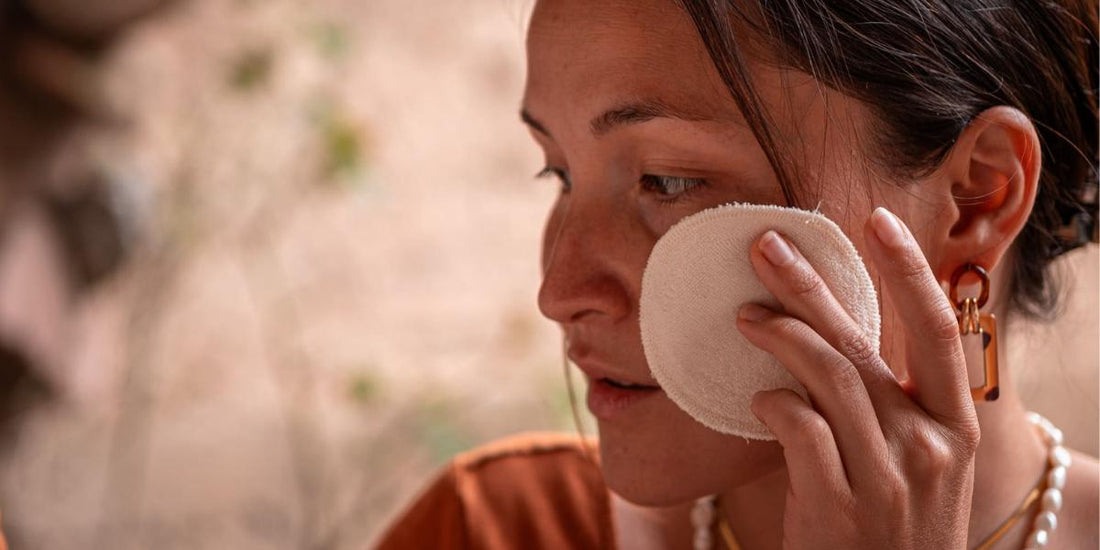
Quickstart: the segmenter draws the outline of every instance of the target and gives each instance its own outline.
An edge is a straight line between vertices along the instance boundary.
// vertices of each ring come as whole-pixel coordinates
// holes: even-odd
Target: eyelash
[[[665,205],[669,205],[677,202],[689,196],[696,190],[706,185],[707,181],[703,179],[643,174],[640,179],[639,183],[646,192],[652,193],[658,196],[657,201]],[[572,183],[567,172],[560,168],[548,166],[540,170],[534,177],[541,178],[556,177],[562,184],[562,193],[567,193],[571,188]],[[678,191],[669,191],[673,187],[679,187]]]
[[[536,173],[535,178],[542,179],[552,177],[556,177],[562,185],[561,192],[566,194],[571,188],[571,181],[568,174],[565,170],[556,167],[546,166]]]
[[[670,205],[688,197],[707,183],[704,179],[644,174],[639,181],[644,189],[658,196],[657,200],[664,205]],[[679,190],[669,191],[670,188]]]

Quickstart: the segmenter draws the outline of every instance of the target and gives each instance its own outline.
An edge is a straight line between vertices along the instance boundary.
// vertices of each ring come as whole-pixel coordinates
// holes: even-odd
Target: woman
[[[1003,368],[998,400],[974,404],[968,387],[967,362],[980,373],[981,355],[963,352],[958,319],[945,291],[963,266],[979,266],[989,273],[990,297],[981,312],[1005,316],[1051,316],[1058,292],[1049,279],[1048,263],[1060,253],[1083,243],[1079,230],[1094,226],[1096,207],[1096,4],[916,0],[732,3],[715,0],[544,0],[535,5],[528,34],[528,78],[521,116],[547,158],[542,174],[560,180],[561,192],[550,212],[543,245],[542,313],[562,326],[570,357],[585,373],[599,430],[598,468],[592,465],[583,445],[544,436],[505,441],[459,457],[383,538],[382,548],[532,548],[532,547],[692,548],[1095,548],[1097,545],[1098,462],[1085,455],[1050,451],[1057,446],[1057,431],[1031,422]],[[767,231],[751,254],[757,276],[782,305],[781,311],[745,303],[736,327],[752,343],[776,356],[809,393],[809,401],[787,390],[759,392],[752,409],[778,442],[749,441],[708,430],[681,410],[656,385],[645,360],[638,329],[638,299],[643,269],[655,241],[682,217],[729,201],[817,208],[841,227],[863,255],[881,298],[883,336],[878,354],[803,258],[782,235]],[[617,385],[618,407],[594,407],[592,394]]]

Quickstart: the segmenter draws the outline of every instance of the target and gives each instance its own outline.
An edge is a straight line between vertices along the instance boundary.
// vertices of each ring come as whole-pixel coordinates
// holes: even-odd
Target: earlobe
[[[937,275],[947,275],[960,264],[973,263],[991,270],[998,264],[1028,220],[1035,200],[1041,165],[1040,145],[1036,131],[1028,118],[1018,110],[1004,105],[982,111],[961,133],[948,158],[947,173],[951,180],[951,205],[955,215],[946,239],[944,262]]]

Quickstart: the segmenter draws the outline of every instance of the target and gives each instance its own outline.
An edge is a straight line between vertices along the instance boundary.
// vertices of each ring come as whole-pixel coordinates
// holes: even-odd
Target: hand
[[[790,481],[784,512],[784,548],[965,548],[973,486],[973,465],[980,432],[969,389],[966,367],[955,314],[912,235],[896,217],[879,207],[865,226],[869,255],[901,320],[909,378],[900,384],[858,325],[852,320],[805,258],[787,241],[772,231],[765,234],[752,249],[752,260],[759,278],[783,306],[784,314],[749,303],[740,312],[738,328],[756,346],[774,355],[808,391],[810,403],[787,388],[756,393],[751,408],[782,444]]]

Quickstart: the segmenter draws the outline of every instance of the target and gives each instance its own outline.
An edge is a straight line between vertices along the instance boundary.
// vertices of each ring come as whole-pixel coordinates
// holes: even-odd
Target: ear
[[[1026,115],[1013,107],[997,106],[982,112],[963,130],[949,154],[944,167],[950,188],[949,212],[943,213],[950,218],[949,228],[934,269],[939,280],[948,280],[956,268],[967,263],[979,264],[990,272],[998,265],[1029,218],[1035,200],[1041,167],[1040,143],[1034,127]]]

